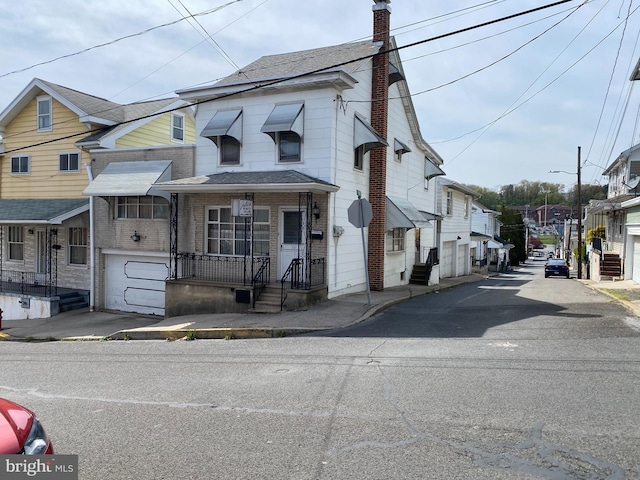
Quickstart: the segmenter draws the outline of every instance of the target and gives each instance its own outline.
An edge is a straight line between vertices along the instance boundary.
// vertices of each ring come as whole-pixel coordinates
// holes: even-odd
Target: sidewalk
[[[314,305],[303,311],[288,311],[272,314],[214,314],[192,315],[161,319],[157,317],[108,312],[91,312],[87,309],[65,312],[47,319],[3,320],[0,340],[42,341],[53,340],[154,340],[190,338],[206,339],[243,338],[267,338],[342,328],[362,321],[392,305],[423,294],[444,290],[466,283],[479,281],[488,277],[488,275],[473,274],[461,277],[441,279],[439,285],[426,286],[413,284],[385,289],[381,292],[370,292],[372,304],[368,304],[367,292],[348,294]],[[489,275],[497,275],[493,271]]]
[[[213,314],[191,315],[162,319],[158,317],[108,312],[91,312],[87,309],[65,312],[50,318],[21,320],[3,320],[0,341],[107,340],[175,340],[184,338],[207,339],[244,338],[268,338],[342,328],[363,321],[390,306],[420,295],[445,290],[466,283],[479,281],[499,274],[492,272],[488,274],[472,274],[468,276],[442,279],[439,285],[426,286],[413,284],[386,289],[382,292],[371,292],[371,305],[365,292],[350,294],[327,300],[302,311],[288,311],[272,314]],[[640,318],[640,285],[630,280],[604,281],[599,282],[584,279],[578,280],[586,286],[599,291],[622,304],[636,316]],[[574,270],[571,277],[576,278]]]

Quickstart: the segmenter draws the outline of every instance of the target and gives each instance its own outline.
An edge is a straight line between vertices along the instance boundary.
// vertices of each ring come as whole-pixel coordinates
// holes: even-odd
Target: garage
[[[106,258],[106,286],[105,305],[108,310],[115,310],[143,314],[150,314],[164,316],[165,298],[165,282],[169,274],[169,257],[108,254]]]
[[[441,278],[448,278],[454,276],[454,261],[455,241],[448,241],[443,243],[442,252],[440,260],[440,264]]]
[[[640,283],[640,236],[633,236],[633,261],[632,278],[635,283]]]

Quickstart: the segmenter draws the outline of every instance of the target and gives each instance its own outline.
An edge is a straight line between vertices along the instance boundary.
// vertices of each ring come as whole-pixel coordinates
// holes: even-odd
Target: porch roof
[[[0,201],[0,224],[41,224],[58,225],[66,220],[89,210],[89,203],[88,199],[4,199]]]
[[[250,192],[315,192],[319,193],[336,192],[340,187],[317,178],[312,177],[294,170],[282,170],[278,171],[248,172],[229,172],[186,178],[153,184],[155,189],[173,193],[205,193]]]
[[[112,197],[119,196],[138,196],[155,195],[167,198],[168,194],[164,191],[160,192],[153,190],[152,185],[156,182],[171,178],[171,161],[167,160],[156,161],[112,162],[95,178],[83,192],[83,195],[90,196]]]

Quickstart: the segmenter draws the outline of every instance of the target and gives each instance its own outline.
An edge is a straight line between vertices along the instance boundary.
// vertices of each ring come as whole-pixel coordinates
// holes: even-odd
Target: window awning
[[[386,229],[399,228],[408,228],[406,229],[431,227],[432,225],[416,207],[411,204],[408,200],[395,197],[386,197]]]
[[[145,196],[149,195],[158,196],[169,199],[170,193],[152,188],[153,183],[171,180],[171,160],[161,161],[114,162],[109,164],[89,185],[82,194],[88,196],[112,197],[121,196]]]
[[[405,144],[399,140],[398,139],[394,139],[394,152],[401,152],[402,154],[406,153],[411,152],[411,149]]]
[[[404,80],[405,78],[398,68],[392,63],[389,63],[389,86],[401,80]]]
[[[503,244],[498,242],[495,240],[489,240],[487,244],[487,247],[491,249],[498,249],[503,248]]]
[[[477,232],[472,231],[470,235],[471,239],[472,240],[476,241],[480,241],[489,240],[493,238],[491,235],[488,235]]]
[[[364,145],[365,153],[374,148],[388,145],[384,138],[379,135],[372,126],[358,116],[358,115],[355,116],[354,139],[354,149]]]
[[[238,142],[242,143],[242,121],[241,119],[242,109],[234,109],[232,110],[218,111],[209,122],[199,135],[206,138],[207,138],[217,144],[218,137],[226,135],[235,138]]]
[[[440,169],[440,168],[427,158],[425,158],[425,179],[429,180],[432,178],[437,176],[446,175],[444,171]]]
[[[303,133],[303,117],[302,112],[304,104],[301,103],[276,105],[262,127],[261,132],[266,133],[272,137],[275,142],[275,133],[280,132],[291,131],[297,133],[301,138]]]

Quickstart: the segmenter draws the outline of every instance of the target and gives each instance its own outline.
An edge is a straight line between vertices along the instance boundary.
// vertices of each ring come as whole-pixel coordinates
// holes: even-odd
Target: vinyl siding
[[[116,140],[116,148],[130,148],[174,144],[179,145],[180,143],[171,141],[171,113],[169,112],[161,115],[140,127]],[[195,144],[195,126],[193,120],[189,115],[185,114],[185,135],[184,144]]]
[[[89,183],[84,165],[90,157],[72,144],[89,133],[87,127],[78,121],[78,116],[53,98],[52,105],[52,130],[47,132],[37,132],[36,100],[34,99],[7,127],[4,135],[5,153],[1,165],[0,192],[2,198],[7,199],[34,198],[72,198],[81,197],[81,193]],[[80,172],[75,173],[59,172],[59,153],[80,152]],[[30,173],[25,175],[11,175],[11,156],[28,155],[30,159]],[[27,147],[14,153],[10,151],[21,147]],[[62,140],[41,144],[61,137]]]

